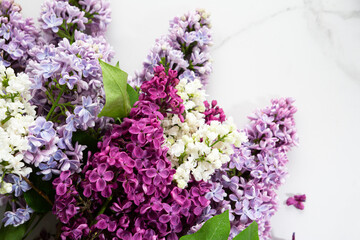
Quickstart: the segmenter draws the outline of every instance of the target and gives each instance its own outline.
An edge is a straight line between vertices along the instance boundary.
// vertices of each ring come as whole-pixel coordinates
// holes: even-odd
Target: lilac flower
[[[58,83],[62,85],[67,84],[68,88],[71,90],[73,89],[75,84],[79,81],[79,77],[75,75],[70,76],[69,74],[65,73],[59,81],[60,82]]]
[[[77,119],[75,115],[71,114],[70,112],[66,112],[67,116],[66,121],[66,125],[65,129],[68,131],[74,132],[76,131],[76,127],[74,126],[78,126],[81,123],[79,119]]]
[[[39,166],[40,172],[37,172],[37,175],[43,174],[44,175],[42,179],[45,181],[49,181],[52,177],[52,173],[59,174],[60,172],[57,168],[58,164],[54,157],[51,157],[49,161],[45,163],[40,163]]]
[[[23,56],[24,53],[15,42],[11,42],[8,44],[3,46],[2,48],[9,54],[12,59],[17,60],[22,56]]]
[[[40,61],[44,60],[50,57],[54,57],[55,55],[55,53],[49,45],[48,45],[44,47],[43,51],[36,53],[36,58]]]
[[[10,26],[6,24],[2,24],[0,30],[0,37],[1,35],[4,39],[9,40],[11,35],[11,31]]]
[[[156,186],[157,185],[162,182],[162,179],[167,179],[170,173],[166,166],[166,164],[163,160],[159,160],[156,165],[156,168],[151,168],[147,170],[146,171],[146,176],[150,178],[153,178],[153,182]]]
[[[150,80],[154,75],[153,68],[162,64],[167,64],[170,69],[178,71],[181,78],[187,77],[191,80],[196,77],[200,79],[204,85],[206,84],[208,77],[212,70],[209,52],[209,47],[212,43],[211,36],[209,32],[210,22],[209,24],[208,14],[198,9],[197,11],[187,14],[180,18],[178,17],[174,18],[170,23],[169,34],[158,39],[143,63],[143,68],[141,72],[136,72],[134,77],[129,80],[133,84],[139,85],[144,81]]]
[[[28,183],[20,178],[20,177],[13,174],[7,175],[7,181],[10,183],[12,183],[12,192],[14,192],[15,197],[17,197],[21,196],[22,193],[27,191],[31,189],[30,185],[28,185]]]
[[[78,172],[80,169],[81,162],[83,159],[83,152],[86,148],[86,146],[82,145],[77,142],[76,142],[72,149],[68,149],[65,153],[67,157],[64,157],[59,160],[59,169],[62,171],[70,170],[72,172]]]
[[[78,117],[79,115],[80,120],[83,124],[84,125],[91,127],[95,124],[93,118],[96,117],[96,112],[98,112],[98,110],[99,106],[95,103],[92,102],[92,98],[90,96],[84,97],[86,96],[82,96],[82,106],[77,106],[74,111],[75,115],[76,113]]]
[[[228,194],[223,201],[218,202],[212,199],[210,206],[218,213],[222,212],[225,209],[229,209],[232,214],[231,219],[231,235],[234,236],[250,224],[254,219],[258,223],[260,239],[265,240],[271,239],[270,232],[270,219],[277,208],[277,196],[275,190],[282,184],[286,171],[286,165],[287,161],[286,153],[298,142],[295,126],[294,115],[296,108],[292,105],[293,99],[280,99],[272,100],[271,106],[256,112],[254,116],[248,117],[251,121],[245,131],[250,141],[244,144],[239,148],[234,148],[234,153],[231,157],[231,161],[215,174],[212,178],[212,189],[215,189],[219,183],[223,188]],[[217,109],[210,110],[210,103],[207,107],[209,121],[211,121]],[[296,198],[290,198],[288,205],[297,204]],[[199,226],[204,222],[200,221],[197,226]]]
[[[31,134],[48,142],[49,141],[54,137],[56,133],[54,129],[53,128],[53,123],[49,121],[46,121],[45,118],[41,117],[38,117],[35,121],[35,125],[30,127],[29,129]]]
[[[4,217],[2,221],[4,222],[4,227],[9,226],[7,225],[12,225],[15,227],[16,227],[26,222],[30,219],[30,213],[34,212],[33,211],[32,209],[27,206],[25,207],[27,208],[17,208],[15,212],[7,211],[4,213]]]
[[[42,26],[43,29],[50,29],[55,33],[59,31],[59,30],[58,26],[62,25],[63,21],[63,19],[62,18],[58,18],[55,14],[56,13],[49,13],[47,14],[41,16],[43,17],[41,17],[44,23]]]
[[[96,218],[97,222],[95,225],[95,228],[103,230],[106,229],[110,232],[114,232],[117,228],[117,226],[116,222],[111,220],[107,215],[101,214]]]
[[[83,71],[82,72],[84,77],[95,76],[96,76],[98,70],[97,63],[98,62],[92,61],[89,63],[86,62],[88,61],[83,60],[82,63],[84,67]]]
[[[50,41],[59,39],[54,35],[59,32],[59,26],[61,31],[64,30],[70,35],[74,35],[76,31],[80,31],[92,34],[94,36],[99,36],[104,35],[107,27],[111,21],[111,14],[110,5],[107,0],[89,0],[77,1],[75,5],[73,1],[61,1],[57,0],[55,1],[47,0],[42,6],[41,18],[40,19],[43,28],[49,36]]]
[[[163,206],[164,211],[165,209],[165,214],[164,214],[159,217],[159,221],[162,223],[166,223],[169,222],[174,226],[178,225],[180,223],[180,219],[178,215],[178,214],[180,210],[180,205],[176,203],[175,203],[171,205],[164,203]]]
[[[29,50],[37,44],[41,44],[43,40],[40,36],[39,31],[36,29],[32,19],[23,19],[20,13],[21,8],[16,4],[12,1],[2,1],[0,5],[0,11],[1,15],[0,24],[0,61],[6,66],[10,66],[17,72],[21,72],[24,70],[27,63],[29,59]]]
[[[89,176],[89,180],[91,183],[95,183],[95,189],[92,189],[101,192],[102,195],[108,197],[111,195],[111,190],[108,186],[107,188],[107,182],[111,181],[114,177],[114,173],[111,171],[106,171],[108,167],[106,163],[102,163],[95,169],[91,172]]]
[[[198,42],[200,46],[207,45],[205,44],[210,44],[211,42],[210,36],[207,29],[203,28],[203,29],[198,30],[200,31],[195,32],[193,41],[194,41]]]
[[[49,78],[60,68],[60,64],[56,63],[45,63],[41,65],[40,64],[41,70],[38,72],[40,72],[40,76],[41,74],[45,79]]]
[[[61,172],[60,177],[55,179],[53,182],[54,186],[56,186],[56,194],[60,196],[64,195],[65,194],[68,187],[72,184],[72,180],[69,177],[71,173],[70,171],[63,171],[65,172]]]
[[[189,70],[185,70],[179,77],[180,80],[184,78],[190,81],[194,81],[196,77],[194,72]]]
[[[304,194],[302,195],[294,195],[293,197],[289,197],[286,202],[286,203],[288,206],[292,205],[298,209],[303,210],[304,210],[304,206],[303,202],[307,201],[306,200],[306,195]]]
[[[210,200],[217,202],[223,201],[225,196],[227,195],[223,189],[222,190],[222,185],[216,183],[212,185],[212,187],[211,191],[206,194],[205,197]]]
[[[204,195],[210,190],[210,185],[203,182],[192,182],[188,190],[178,188],[171,182],[175,172],[166,156],[167,148],[163,147],[164,139],[160,120],[165,116],[159,111],[181,111],[181,102],[176,105],[171,105],[171,99],[168,95],[172,94],[176,96],[176,92],[168,91],[165,98],[170,100],[162,102],[159,98],[158,105],[150,101],[150,94],[148,90],[152,86],[145,84],[140,99],[131,110],[129,117],[124,119],[121,125],[114,125],[98,144],[100,151],[91,155],[81,173],[75,173],[69,177],[73,183],[68,189],[74,192],[71,198],[66,195],[56,195],[54,212],[64,224],[62,237],[69,236],[72,229],[77,229],[82,224],[89,226],[94,219],[88,219],[84,222],[78,223],[76,219],[84,219],[86,213],[80,212],[75,219],[72,214],[66,215],[66,206],[73,202],[77,206],[81,204],[74,193],[80,191],[89,201],[89,207],[96,212],[111,195],[109,206],[116,217],[116,228],[111,215],[104,214],[96,219],[97,223],[84,232],[76,231],[84,236],[93,234],[98,229],[102,229],[100,239],[114,238],[127,239],[146,239],[150,238],[169,239],[177,239],[185,227],[193,224],[210,202]],[[168,82],[169,86],[175,87],[177,83],[176,74],[170,70],[168,77],[161,77],[162,83]],[[159,76],[166,75],[164,68],[158,68],[154,71]],[[54,187],[57,188],[62,179],[54,180]],[[158,84],[154,78],[154,84]],[[78,110],[76,115],[81,114]]]
[[[6,67],[8,67],[12,64],[10,62],[5,60],[0,56],[0,63]]]

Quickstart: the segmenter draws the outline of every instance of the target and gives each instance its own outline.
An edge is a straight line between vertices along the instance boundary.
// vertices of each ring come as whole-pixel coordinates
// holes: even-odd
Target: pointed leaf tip
[[[128,74],[117,67],[109,64],[99,59],[99,62],[102,70],[104,87],[106,98],[105,105],[102,110],[98,116],[99,117],[105,116],[115,118],[113,119],[127,117],[131,109],[130,98],[127,89],[127,80]]]

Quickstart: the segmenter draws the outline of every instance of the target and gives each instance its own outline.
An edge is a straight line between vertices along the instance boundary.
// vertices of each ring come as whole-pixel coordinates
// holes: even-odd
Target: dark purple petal
[[[66,185],[62,183],[60,183],[56,188],[56,194],[60,196],[64,195],[66,193],[67,189]]]
[[[115,174],[111,171],[106,171],[103,175],[103,179],[106,181],[111,181],[113,179],[114,175]]]
[[[99,191],[103,191],[105,189],[106,185],[106,183],[103,179],[99,178],[96,183],[96,190]]]
[[[159,175],[163,178],[167,178],[169,175],[169,170],[166,169],[162,170],[160,173],[159,171]]]
[[[105,163],[100,164],[97,168],[97,172],[101,175],[105,172],[107,168],[107,164]]]
[[[92,171],[89,176],[89,181],[92,182],[92,183],[97,181],[100,177],[100,176],[96,171]]]
[[[146,170],[146,172],[145,172],[147,177],[152,178],[156,176],[157,174],[157,170],[153,168],[149,168],[151,169]]]
[[[103,230],[107,228],[108,226],[107,222],[103,219],[101,219],[96,223],[95,227],[99,229],[102,229]]]
[[[162,215],[161,217],[160,215],[159,221],[162,223],[166,223],[170,221],[170,216],[168,215]]]
[[[172,215],[170,221],[170,223],[174,226],[178,225],[180,221],[180,219],[178,215]]]

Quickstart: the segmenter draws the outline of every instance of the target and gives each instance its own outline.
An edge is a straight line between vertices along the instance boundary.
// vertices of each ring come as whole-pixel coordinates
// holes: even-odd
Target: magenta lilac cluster
[[[286,204],[289,206],[293,205],[295,207],[300,210],[304,210],[305,206],[304,207],[304,202],[306,202],[306,195],[304,194],[300,195],[295,195],[291,197],[290,197],[286,200]]]
[[[140,85],[144,81],[149,80],[154,76],[153,68],[161,64],[177,71],[180,79],[185,78],[189,80],[200,79],[204,86],[207,82],[209,76],[212,71],[211,58],[210,60],[209,48],[212,43],[212,39],[210,29],[209,15],[203,10],[196,10],[196,11],[186,14],[181,17],[177,17],[170,21],[170,26],[168,35],[162,37],[156,40],[154,47],[151,50],[143,64],[143,69],[135,74],[135,75],[131,80],[134,85]]]
[[[79,239],[100,232],[99,239],[176,239],[187,231],[210,203],[205,197],[210,185],[203,182],[194,182],[186,189],[181,189],[172,183],[172,177],[175,172],[166,156],[167,148],[162,146],[164,142],[163,131],[160,121],[168,111],[181,115],[184,107],[181,103],[174,87],[178,84],[177,71],[171,70],[166,73],[164,67],[159,66],[154,69],[155,75],[149,82],[144,82],[141,88],[143,92],[131,112],[129,117],[124,119],[121,125],[114,125],[112,130],[107,134],[99,144],[100,152],[95,153],[88,161],[82,172],[84,179],[78,182],[79,175],[75,174],[69,179],[70,173],[63,173],[53,182],[56,189],[56,198],[54,208],[54,212],[64,225],[62,238]],[[84,211],[80,211],[82,205],[89,207]],[[93,211],[98,212],[95,218],[91,218]],[[85,202],[78,196],[84,196]],[[77,228],[76,235],[73,230]],[[101,211],[105,207],[106,211]]]
[[[6,67],[11,66],[15,71],[19,72],[24,70],[29,57],[28,51],[33,48],[37,44],[42,42],[40,36],[40,32],[35,28],[33,20],[30,18],[24,19],[21,14],[21,7],[12,0],[2,0],[0,4],[0,63]]]
[[[260,110],[253,116],[249,117],[251,121],[246,130],[249,141],[240,148],[235,148],[235,152],[231,158],[231,161],[214,175],[211,180],[212,185],[211,190],[206,196],[211,202],[210,206],[202,215],[198,222],[199,224],[194,226],[190,232],[198,230],[206,220],[229,209],[231,225],[231,233],[229,239],[231,239],[248,226],[251,222],[256,221],[259,226],[259,231],[260,239],[264,240],[271,239],[270,232],[270,220],[277,208],[277,195],[275,191],[284,181],[284,178],[287,173],[286,164],[288,161],[286,154],[291,148],[297,144],[298,140],[295,127],[294,115],[296,108],[291,104],[295,101],[289,98],[272,100],[272,104],[270,107]],[[206,110],[211,113],[206,118],[214,120],[217,112],[223,112],[220,110],[214,111]],[[210,104],[206,104],[208,108]]]

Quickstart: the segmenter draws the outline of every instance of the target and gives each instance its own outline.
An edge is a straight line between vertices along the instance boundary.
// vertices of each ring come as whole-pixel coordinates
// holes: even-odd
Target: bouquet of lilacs
[[[292,99],[274,99],[269,106],[249,117],[250,123],[243,129],[238,129],[230,117],[226,116],[215,100],[208,102],[204,88],[209,79],[212,69],[209,52],[212,41],[210,29],[209,14],[200,9],[170,20],[169,33],[158,39],[143,63],[143,68],[130,77],[116,65],[109,64],[115,53],[104,37],[112,17],[108,0],[46,0],[42,6],[38,29],[31,19],[24,19],[21,14],[21,7],[12,0],[0,0],[0,177],[0,203],[5,207],[0,233],[1,239],[30,239],[33,229],[42,228],[40,220],[49,212],[57,217],[56,229],[43,229],[38,239],[129,239],[137,240],[175,239],[270,239],[270,220],[277,208],[277,190],[284,180],[286,174],[287,152],[298,143],[293,115],[296,111]]]

